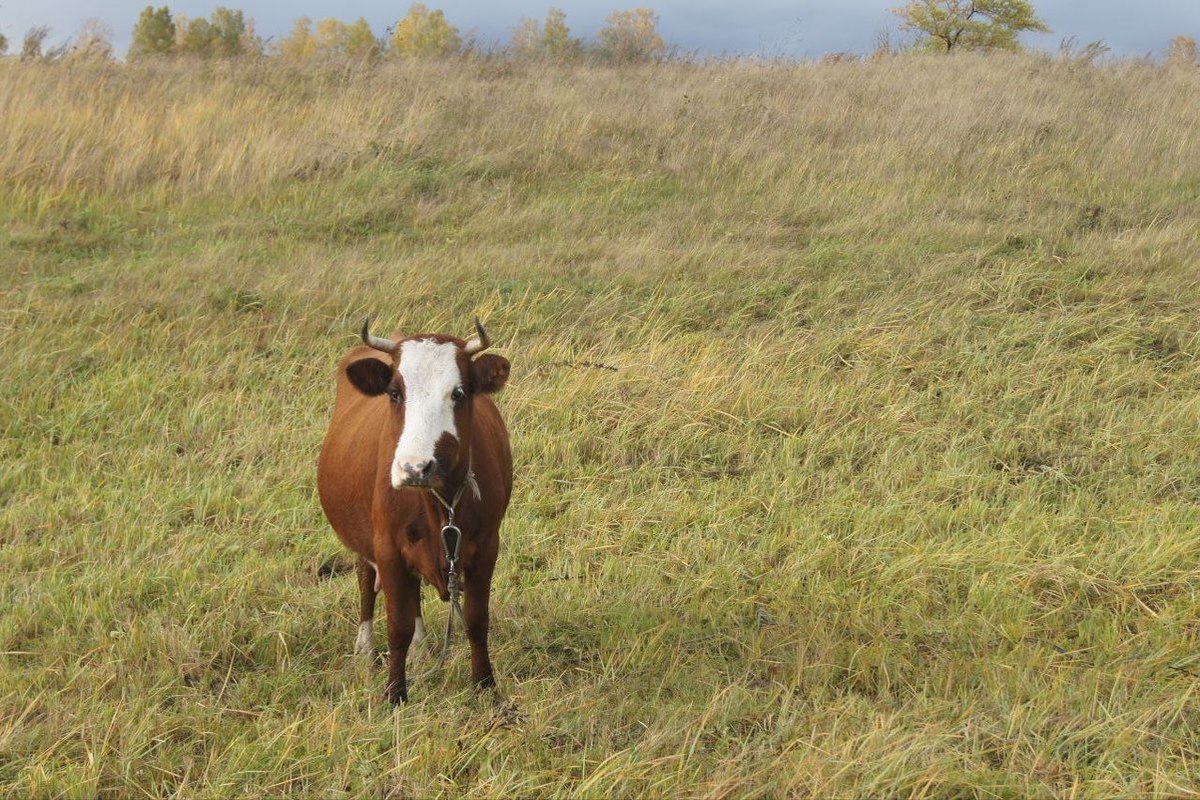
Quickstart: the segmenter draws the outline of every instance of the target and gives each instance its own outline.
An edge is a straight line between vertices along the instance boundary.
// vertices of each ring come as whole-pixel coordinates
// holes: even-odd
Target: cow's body
[[[463,532],[458,570],[465,596],[463,615],[472,658],[472,677],[478,686],[495,685],[487,647],[489,587],[499,546],[499,528],[512,491],[512,458],[507,431],[497,408],[488,393],[500,387],[507,376],[508,362],[494,355],[482,356],[475,363],[487,361],[487,368],[504,370],[497,386],[486,386],[470,356],[471,343],[443,335],[400,338],[396,351],[391,357],[370,346],[354,347],[339,363],[335,408],[318,464],[318,490],[325,515],[343,543],[357,554],[362,619],[355,650],[370,653],[375,595],[381,587],[386,600],[390,667],[388,693],[393,702],[407,699],[405,664],[409,645],[421,628],[420,580],[433,585],[443,600],[449,599],[448,566],[440,534],[448,513],[432,492],[437,490],[447,502],[458,496],[454,509],[454,524]],[[436,464],[421,462],[423,483],[413,486],[405,483],[417,473],[396,454],[405,428],[407,393],[417,394],[422,374],[402,376],[401,349],[408,342],[410,352],[433,353],[439,366],[456,364],[467,387],[464,399],[450,403],[449,430],[431,434],[437,443],[421,445],[432,449]],[[454,366],[449,366],[431,379],[452,380]],[[377,384],[389,374],[392,384],[382,390]],[[398,383],[402,400],[391,397]],[[373,376],[365,381],[354,374]]]

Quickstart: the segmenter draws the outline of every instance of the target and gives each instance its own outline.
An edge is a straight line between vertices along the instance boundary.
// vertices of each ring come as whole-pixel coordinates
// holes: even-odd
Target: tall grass
[[[1089,66],[1035,56],[965,57],[816,65],[732,64],[544,68],[484,61],[296,71],[274,65],[0,66],[0,344],[0,788],[13,795],[781,795],[1175,795],[1200,793],[1200,603],[1200,202],[1200,73],[1136,64]],[[357,610],[353,577],[313,495],[314,462],[332,398],[332,368],[364,313],[407,330],[465,332],[477,312],[515,368],[500,402],[512,429],[518,475],[494,595],[493,654],[503,697],[472,696],[462,646],[444,678],[412,687],[413,702],[393,712],[382,702],[384,673],[351,657]],[[445,611],[426,594],[431,629]]]

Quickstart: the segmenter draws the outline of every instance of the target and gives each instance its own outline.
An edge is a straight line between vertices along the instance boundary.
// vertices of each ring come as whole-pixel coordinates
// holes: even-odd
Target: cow
[[[459,575],[465,599],[462,615],[470,647],[473,684],[479,688],[496,687],[488,651],[489,591],[499,548],[499,530],[512,493],[512,457],[507,428],[491,396],[506,384],[511,363],[501,355],[480,353],[489,347],[489,336],[476,318],[476,336],[469,341],[441,334],[381,337],[370,334],[368,318],[361,330],[362,345],[351,348],[339,362],[334,413],[319,456],[317,478],[320,503],[340,541],[356,554],[361,613],[355,652],[370,656],[373,651],[373,617],[377,592],[382,589],[386,603],[389,668],[387,695],[393,705],[408,701],[406,659],[411,642],[424,637],[420,592],[421,580],[433,586],[443,601],[450,601]],[[454,545],[442,542],[448,528],[458,529],[459,557],[452,562]],[[458,575],[451,577],[451,564],[457,564]]]

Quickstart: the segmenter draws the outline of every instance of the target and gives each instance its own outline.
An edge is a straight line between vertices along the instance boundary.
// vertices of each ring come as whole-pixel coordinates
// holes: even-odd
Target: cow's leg
[[[496,686],[488,651],[489,603],[490,588],[496,557],[496,548],[492,547],[487,551],[478,553],[465,577],[464,585],[465,593],[463,614],[466,634],[470,644],[471,654],[472,679],[477,688],[488,688]],[[494,535],[491,540],[497,540]]]
[[[360,596],[360,623],[354,647],[354,654],[371,656],[373,649],[373,617],[377,591],[376,586],[376,569],[365,557],[359,556],[357,560],[357,574]]]
[[[378,563],[386,601],[389,663],[389,675],[387,689],[388,700],[394,705],[408,701],[406,679],[406,659],[415,630],[415,622],[419,604],[419,579],[410,573],[398,559],[387,561],[381,558]]]

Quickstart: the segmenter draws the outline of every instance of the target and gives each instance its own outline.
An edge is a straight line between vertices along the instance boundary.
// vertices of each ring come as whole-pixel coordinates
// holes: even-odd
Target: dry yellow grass
[[[1200,603],[1200,202],[1200,73],[1133,63],[1095,67],[1032,55],[804,65],[738,63],[556,68],[484,61],[296,71],[274,64],[0,65],[0,344],[0,774],[0,793],[44,795],[458,795],[1173,796],[1200,792]],[[470,696],[461,648],[444,681],[411,687],[414,702],[393,713],[382,703],[383,675],[351,658],[356,606],[350,577],[320,578],[316,567],[340,552],[313,496],[313,463],[332,397],[331,369],[365,312],[385,326],[464,333],[478,312],[515,368],[500,402],[512,427],[519,476],[497,577],[493,657],[505,699]]]

